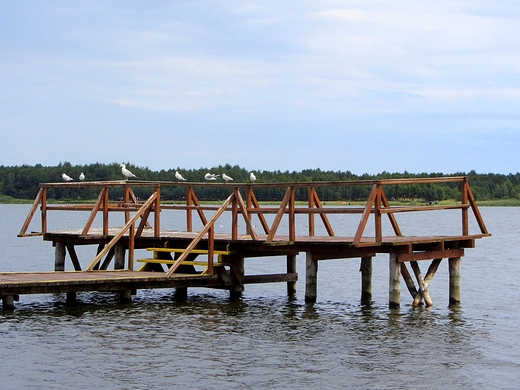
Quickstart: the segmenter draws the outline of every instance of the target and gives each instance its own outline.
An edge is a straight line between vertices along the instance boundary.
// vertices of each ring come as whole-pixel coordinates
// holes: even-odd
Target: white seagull
[[[85,179],[85,176],[83,172],[79,175],[79,180],[81,180],[81,181]]]
[[[251,182],[255,182],[257,179],[254,173],[252,172],[250,172],[250,176],[249,177]]]
[[[127,178],[124,180],[128,180],[128,178],[135,178],[137,179],[138,177],[132,173],[132,172],[127,169],[125,164],[122,164],[120,165],[122,169],[122,174]]]
[[[65,182],[69,182],[74,180],[71,177],[64,173],[62,173],[62,177]]]
[[[232,178],[224,173],[221,175],[222,177],[226,182],[233,181],[233,178]]]
[[[217,180],[217,177],[221,175],[219,175],[213,174],[208,172],[208,173],[205,174],[204,178],[209,181],[213,181]]]
[[[182,181],[186,181],[186,180],[177,170],[175,173],[175,178],[178,180]]]

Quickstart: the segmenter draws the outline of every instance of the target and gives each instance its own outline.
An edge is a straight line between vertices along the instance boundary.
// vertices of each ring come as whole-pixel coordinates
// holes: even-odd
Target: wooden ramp
[[[75,271],[65,272],[22,272],[0,273],[0,296],[24,294],[65,293],[87,291],[118,291],[139,289],[195,287],[225,288],[217,275],[191,274],[178,273],[167,278],[164,273],[122,270],[106,271],[80,272]],[[280,274],[277,281],[272,275],[250,275],[244,277],[244,283],[258,283],[282,281],[297,281],[297,275]]]

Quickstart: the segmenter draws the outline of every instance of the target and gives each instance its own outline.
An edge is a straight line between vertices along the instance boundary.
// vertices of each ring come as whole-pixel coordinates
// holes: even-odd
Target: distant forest
[[[384,172],[374,175],[356,175],[348,171],[324,171],[318,168],[299,171],[255,171],[259,183],[301,182],[369,180],[388,178],[418,178],[448,176],[468,176],[471,188],[477,200],[520,199],[520,173],[512,174],[480,174],[473,171],[466,173],[462,172],[446,175],[439,173],[394,173]],[[55,166],[30,165],[16,166],[0,166],[0,195],[5,199],[35,199],[41,183],[62,182],[61,174],[65,173],[77,181],[80,173],[84,173],[87,181],[123,180],[119,163],[103,164],[97,163],[86,165],[71,165],[68,161]],[[228,165],[188,170],[176,168],[167,170],[153,171],[148,168],[126,164],[128,168],[141,180],[154,181],[176,181],[174,174],[177,169],[190,182],[204,182],[204,175],[208,172],[219,174],[225,173],[233,177],[235,183],[249,182],[249,171],[236,165]],[[460,184],[444,183],[440,184],[393,186],[385,187],[385,192],[388,198],[399,199],[416,199],[428,201],[460,200]],[[347,201],[366,200],[370,190],[369,186],[349,187],[320,188],[317,193],[323,201]],[[99,195],[95,189],[72,189],[52,189],[47,193],[48,198],[58,200],[95,199]],[[222,200],[230,194],[226,188],[214,187],[203,187],[197,195],[202,200]],[[254,191],[258,199],[264,201],[279,200],[283,197],[284,189],[260,188]],[[182,200],[186,195],[183,187],[165,187],[160,193],[165,200]],[[136,188],[134,191],[138,197],[147,197],[146,189]],[[307,196],[306,190],[295,193],[297,200],[306,200]],[[117,190],[111,196],[118,198]]]

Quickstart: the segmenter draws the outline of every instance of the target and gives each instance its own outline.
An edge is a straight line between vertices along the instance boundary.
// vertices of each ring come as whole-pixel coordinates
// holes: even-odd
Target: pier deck
[[[362,301],[371,300],[372,257],[379,253],[390,254],[389,270],[390,274],[389,306],[400,306],[400,279],[404,279],[415,304],[433,305],[427,289],[442,259],[449,258],[450,282],[450,303],[460,303],[460,262],[466,248],[474,248],[476,240],[490,235],[480,214],[466,177],[339,182],[255,184],[177,183],[128,181],[77,183],[49,183],[40,185],[40,191],[20,232],[19,237],[41,236],[55,246],[55,272],[0,273],[0,292],[4,308],[12,308],[18,294],[66,292],[71,301],[77,291],[118,291],[129,300],[132,292],[141,288],[175,288],[182,293],[189,287],[205,287],[227,289],[231,294],[240,295],[248,283],[286,282],[289,295],[296,293],[296,255],[306,252],[306,281],[305,298],[307,302],[315,302],[317,294],[317,265],[320,260],[361,258]],[[461,186],[461,203],[455,205],[391,206],[382,187],[415,184],[433,185],[444,181]],[[404,236],[396,216],[401,212],[452,210],[460,212],[461,232],[457,235]],[[317,194],[329,186],[366,186],[370,189],[365,207],[325,207]],[[96,188],[100,190],[97,202],[89,205],[52,205],[47,203],[47,190],[68,187]],[[262,275],[246,275],[244,260],[249,257],[287,256],[287,272]],[[89,215],[84,226],[77,229],[50,230],[46,227],[49,212],[64,211],[87,211]],[[199,188],[217,185],[231,194],[220,206],[202,205],[195,194]],[[279,205],[260,206],[254,191],[265,186],[282,189],[284,194]],[[184,186],[186,193],[186,205],[174,205],[161,201],[161,187]],[[328,218],[332,215],[359,219],[356,229],[349,235],[340,235]],[[168,210],[176,212],[174,218],[178,218],[181,211],[185,228],[181,231],[160,229]],[[75,247],[90,245],[96,246],[96,256],[86,264],[78,258]],[[215,232],[216,223],[226,213],[232,216],[228,233]],[[149,188],[152,195],[144,202],[138,201],[131,188]],[[125,226],[110,226],[109,216],[117,212],[124,213]],[[39,206],[41,213],[41,230],[27,233]],[[296,206],[295,193],[298,189],[307,191],[307,206]],[[134,251],[146,248],[153,257],[146,259],[134,259]],[[296,225],[297,215],[304,215],[307,222],[305,234]],[[427,273],[423,276],[417,263],[424,260],[432,260]],[[477,231],[470,233],[469,212],[472,210]],[[119,190],[123,197],[110,201],[109,191]],[[65,271],[65,260],[68,254],[75,271]],[[391,227],[392,235],[383,234],[383,219]],[[98,214],[102,215],[101,227],[92,227]],[[317,234],[316,221],[318,217],[325,233]],[[202,228],[194,230],[194,214]],[[134,270],[135,261],[145,264],[138,271]],[[413,280],[406,264],[414,271],[417,286]],[[366,231],[369,224],[373,225],[373,235]],[[194,266],[204,264],[203,271]],[[108,269],[113,262],[113,270]]]

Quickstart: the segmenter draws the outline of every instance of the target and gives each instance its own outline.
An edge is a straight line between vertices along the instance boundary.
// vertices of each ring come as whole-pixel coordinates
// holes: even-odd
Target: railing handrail
[[[166,187],[200,187],[243,188],[247,187],[258,188],[283,188],[292,187],[297,188],[320,187],[362,186],[383,185],[399,185],[414,184],[437,183],[450,183],[463,182],[468,180],[468,176],[455,176],[451,177],[414,178],[392,179],[349,180],[343,181],[320,181],[298,182],[255,183],[243,182],[229,182],[225,183],[221,182],[184,181],[180,182],[162,181],[126,180],[74,182],[40,183],[38,186],[48,188],[79,188],[122,187],[154,187],[158,185]]]

